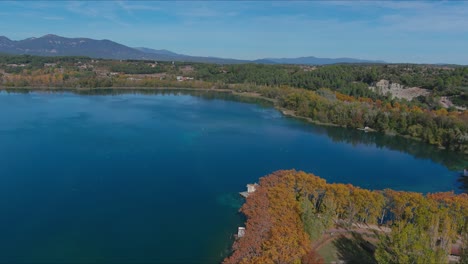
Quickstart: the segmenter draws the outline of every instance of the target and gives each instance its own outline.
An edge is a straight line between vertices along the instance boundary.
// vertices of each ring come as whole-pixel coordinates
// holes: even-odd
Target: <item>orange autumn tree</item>
[[[241,210],[248,218],[246,225],[246,234],[233,245],[233,254],[224,260],[224,263],[276,263],[280,264],[293,263],[302,263],[303,257],[310,261],[310,258],[317,259],[315,253],[310,249],[311,242],[303,227],[301,219],[301,209],[296,197],[297,191],[296,178],[293,171],[279,171],[267,177],[262,178],[256,192],[249,197]]]
[[[379,191],[372,191],[346,184],[330,184],[315,175],[286,169],[261,178],[256,192],[250,195],[240,211],[247,217],[245,236],[235,241],[232,255],[224,260],[224,263],[323,263],[323,259],[312,248],[312,242],[320,238],[326,231],[338,224],[353,228],[353,224],[384,224],[391,232],[381,234],[375,255],[377,260],[390,263],[399,263],[409,261],[423,262],[446,261],[452,242],[460,238],[467,228],[468,194],[440,193],[424,195],[419,193],[389,190]]]

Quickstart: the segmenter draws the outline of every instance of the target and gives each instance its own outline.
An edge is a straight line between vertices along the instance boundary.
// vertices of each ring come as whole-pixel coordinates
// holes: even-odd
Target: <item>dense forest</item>
[[[429,65],[413,65],[409,64],[399,65],[380,65],[348,64],[321,66],[317,67],[285,65],[281,66],[275,65],[259,65],[255,64],[239,65],[229,65],[221,66],[206,64],[197,64],[196,77],[208,81],[230,83],[247,83],[270,86],[287,85],[293,87],[315,90],[322,88],[329,88],[351,96],[360,97],[370,97],[376,99],[377,95],[371,92],[368,87],[378,81],[384,79],[410,87],[416,86],[436,91],[438,95],[458,95],[468,90],[468,67],[444,67]]]
[[[324,89],[315,92],[306,90],[283,88],[281,92],[276,95],[280,107],[294,111],[295,115],[324,123],[330,123],[353,128],[370,127],[378,131],[409,136],[421,139],[426,142],[457,151],[468,152],[468,111],[459,112],[455,111],[449,112],[445,109],[433,110],[424,109],[410,104],[400,103],[396,101],[385,102],[378,99],[362,98],[357,99]],[[275,94],[274,90],[270,89],[270,93],[259,91],[266,96]]]
[[[359,263],[448,263],[453,244],[460,251],[461,263],[468,261],[468,194],[457,195],[451,192],[423,195],[419,193],[395,191],[387,189],[382,191],[372,191],[346,184],[328,184],[325,180],[311,174],[291,170],[276,172],[260,179],[259,185],[242,206],[241,211],[247,218],[245,235],[234,242],[232,255],[223,260],[225,264],[234,263],[324,263],[322,258],[313,245],[331,230],[338,234],[334,238],[332,232],[330,239],[336,242],[342,240],[354,240]],[[343,252],[343,258],[350,257],[349,252]],[[351,248],[340,248],[345,251]],[[341,244],[335,243],[338,248]]]
[[[383,79],[409,87],[418,87],[432,90],[438,95],[456,96],[458,101],[466,103],[466,94],[468,87],[468,67],[462,66],[450,66],[403,64],[346,64],[319,66],[246,64],[221,65],[204,63],[162,62],[135,60],[118,61],[114,60],[95,60],[85,57],[42,57],[26,55],[0,55],[0,67],[9,72],[20,73],[24,70],[35,70],[43,68],[44,63],[57,63],[58,68],[66,68],[71,69],[80,64],[93,63],[95,67],[112,72],[131,74],[148,74],[166,72],[177,74],[182,66],[190,66],[195,69],[187,74],[197,80],[216,83],[235,84],[245,83],[266,86],[287,86],[312,90],[317,90],[321,88],[329,88],[354,97],[370,97],[377,100],[378,95],[369,90],[369,86]],[[11,67],[12,64],[24,64],[24,67]],[[460,94],[465,95],[461,99]]]
[[[316,66],[244,64],[230,65],[129,60],[125,61],[111,60],[97,60],[84,57],[41,57],[22,55],[20,56],[0,56],[0,85],[5,88],[29,87],[82,89],[91,88],[118,88],[127,87],[156,88],[186,88],[227,90],[239,93],[256,94],[272,100],[286,113],[324,124],[331,124],[353,128],[362,128],[369,127],[371,131],[376,131],[416,138],[440,147],[468,154],[468,111],[462,108],[467,105],[468,67],[400,64],[381,65],[351,64]],[[382,94],[368,88],[380,80],[385,80],[407,86],[416,86],[431,92],[410,100],[396,98],[388,94]],[[456,103],[457,107],[440,104],[441,97]]]

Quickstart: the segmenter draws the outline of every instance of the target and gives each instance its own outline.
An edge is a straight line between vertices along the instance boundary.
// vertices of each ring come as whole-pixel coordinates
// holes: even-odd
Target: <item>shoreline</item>
[[[324,126],[341,127],[346,128],[348,127],[330,123],[326,123],[314,120],[308,117],[297,115],[294,110],[292,110],[278,106],[278,100],[266,97],[257,92],[239,92],[234,89],[218,88],[197,88],[175,87],[108,87],[86,88],[58,87],[8,87],[0,86],[0,91],[13,91],[17,90],[22,91],[47,91],[58,92],[62,91],[75,92],[98,91],[101,90],[132,91],[136,91],[140,90],[145,91],[194,91],[210,92],[229,93],[233,95],[248,98],[261,99],[273,103],[273,107],[280,112],[284,116],[301,120],[312,124]]]
[[[0,91],[42,91],[61,92],[59,91],[68,92],[81,92],[105,90],[126,91],[168,91],[207,92],[226,93],[245,98],[260,99],[272,103],[274,108],[280,112],[283,116],[300,120],[315,125],[345,128],[355,130],[352,128],[331,123],[326,123],[315,120],[308,117],[297,115],[294,110],[287,109],[278,105],[278,100],[276,99],[266,97],[256,92],[240,92],[235,90],[235,88],[231,89],[227,88],[201,88],[179,87],[107,87],[85,88],[61,87],[10,87],[0,86]],[[397,136],[417,141],[422,142],[420,138],[388,132],[380,132],[372,129],[369,133],[380,133],[389,136]],[[447,150],[444,147],[428,144],[436,147],[441,150]],[[463,152],[459,152],[463,154],[468,154]]]
[[[264,253],[263,245],[267,243],[277,248],[281,247],[286,242],[303,240],[300,234],[305,234],[304,244],[295,243],[291,250],[296,250],[300,244],[304,247],[303,253],[312,251],[322,258],[329,257],[329,261],[346,261],[346,256],[338,253],[328,254],[329,248],[323,256],[319,250],[323,247],[331,244],[332,252],[339,252],[341,246],[331,242],[343,237],[356,240],[360,247],[374,255],[380,243],[385,242],[380,236],[391,236],[401,231],[394,227],[399,227],[399,222],[394,224],[395,219],[380,212],[388,212],[395,214],[402,211],[394,203],[394,197],[403,197],[408,200],[413,199],[417,201],[414,206],[428,209],[434,206],[428,202],[438,203],[434,208],[444,207],[450,210],[454,209],[454,218],[459,219],[464,216],[463,200],[468,198],[466,193],[443,192],[425,193],[418,191],[396,190],[392,188],[377,189],[365,187],[361,188],[348,183],[330,182],[314,174],[292,169],[276,171],[259,179],[259,184],[249,195],[239,211],[245,216],[246,220],[242,226],[246,228],[243,236],[234,240],[231,248],[232,254],[226,257],[223,263],[239,263],[239,260],[255,260]],[[371,203],[353,203],[358,206],[351,209],[345,203],[341,204],[342,212],[348,212],[340,216],[336,208],[326,207],[321,212],[311,210],[318,208],[308,194],[319,192],[324,189],[332,191],[326,193],[330,200],[340,199],[345,194],[345,200],[355,201],[358,197],[372,201]],[[461,248],[461,238],[464,231],[458,231],[442,238],[449,242],[447,248],[442,248],[446,254],[449,258],[455,247]],[[275,228],[284,227],[284,223],[277,220],[286,214],[292,215],[287,219],[301,219],[297,222],[290,220],[288,227],[292,232],[284,232],[284,236],[291,238],[282,240],[268,233]],[[364,210],[370,207],[379,208],[363,218],[355,212]],[[333,213],[332,220],[319,220],[326,211]],[[432,234],[427,227],[423,232],[432,237],[443,237],[440,233]],[[323,225],[317,225],[314,231],[310,233],[310,222],[314,225],[319,222]],[[312,208],[301,205],[303,200],[311,202]],[[307,208],[300,212],[292,210],[295,206]],[[418,195],[417,199],[404,196],[404,194]],[[294,255],[289,253],[290,258],[301,254],[298,250]],[[431,227],[433,222],[420,222]],[[348,188],[349,192],[333,191]],[[437,216],[440,212],[436,210],[431,215]],[[432,250],[438,245],[426,246]],[[411,219],[406,219],[401,221],[410,223]],[[295,184],[296,188],[287,188]],[[305,224],[307,220],[309,224],[309,229]],[[257,254],[251,254],[253,249]],[[270,257],[269,254],[262,257]],[[314,217],[308,215],[313,213]],[[421,236],[417,233],[415,237]]]
[[[108,87],[86,88],[58,87],[8,87],[0,86],[0,91],[13,91],[17,90],[21,91],[66,91],[75,92],[88,91],[111,90],[115,90],[126,91],[124,90],[133,91],[131,90],[138,91],[172,91],[170,90],[177,91],[175,90],[186,91],[221,92],[226,92],[247,97],[263,99],[272,102],[276,102],[276,100],[269,98],[263,96],[257,93],[251,92],[239,92],[232,89],[212,88],[200,88],[178,87]]]

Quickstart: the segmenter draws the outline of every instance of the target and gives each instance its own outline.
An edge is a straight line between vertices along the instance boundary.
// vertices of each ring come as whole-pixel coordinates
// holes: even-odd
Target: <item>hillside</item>
[[[143,47],[132,48],[109,40],[98,40],[87,38],[68,38],[49,34],[38,38],[33,37],[22,40],[11,40],[4,36],[0,36],[0,53],[13,54],[23,54],[43,56],[86,56],[94,58],[113,59],[157,60],[162,61],[174,61],[193,62],[223,64],[236,64],[245,63],[268,64],[294,64],[323,65],[341,63],[384,63],[381,61],[375,61],[347,58],[338,58],[334,59],[328,58],[307,57],[293,58],[276,58],[252,60],[243,60],[227,58],[195,56],[180,54],[164,49],[154,49]]]
[[[296,64],[317,65],[324,65],[342,63],[385,63],[384,61],[372,60],[365,60],[350,58],[321,58],[310,56],[309,57],[289,58],[267,58],[263,60],[274,62],[272,63],[285,64]]]
[[[37,38],[30,38],[18,41],[12,41],[5,37],[0,37],[0,52],[12,54],[24,54],[44,56],[85,56],[97,58],[128,59],[155,59],[156,56],[149,56],[145,53],[109,40],[96,40],[85,38],[67,38],[54,35],[47,35]]]

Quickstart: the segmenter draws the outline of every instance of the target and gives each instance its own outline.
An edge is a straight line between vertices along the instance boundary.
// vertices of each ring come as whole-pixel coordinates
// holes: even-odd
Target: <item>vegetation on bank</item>
[[[324,235],[326,231],[339,225],[352,229],[356,226],[373,228],[377,241],[367,247],[372,252],[367,262],[390,263],[447,263],[452,244],[457,243],[461,248],[461,262],[467,261],[468,247],[467,229],[468,225],[468,194],[456,195],[452,192],[438,193],[423,195],[419,193],[389,190],[371,191],[347,184],[328,184],[325,180],[311,174],[290,170],[276,172],[260,179],[259,185],[256,191],[248,197],[240,211],[247,217],[245,236],[235,241],[232,254],[224,260],[224,264],[235,263],[323,263],[323,260],[312,245]]]
[[[97,60],[83,57],[0,56],[0,85],[4,87],[51,87],[55,88],[132,87],[152,88],[167,87],[181,87],[199,89],[221,89],[239,92],[252,92],[275,101],[279,108],[288,110],[294,115],[318,122],[353,128],[369,127],[377,131],[416,138],[437,146],[468,154],[468,111],[460,111],[454,108],[442,108],[435,98],[442,95],[448,96],[461,106],[466,104],[466,90],[468,86],[468,67],[419,65],[334,65],[315,67],[311,66],[246,64],[242,65],[226,65],[140,61]],[[423,87],[432,91],[430,95],[410,101],[396,99],[373,92],[369,87],[381,78],[407,85]],[[184,77],[195,78],[188,81]]]
[[[248,83],[269,86],[279,86],[283,85],[310,90],[317,90],[321,88],[329,88],[344,94],[356,97],[368,97],[374,99],[382,99],[387,95],[379,95],[371,91],[368,87],[383,79],[409,87],[418,87],[428,89],[435,92],[436,96],[448,95],[456,97],[461,94],[466,94],[468,86],[468,67],[454,67],[426,65],[400,64],[396,65],[380,64],[347,64],[319,66],[275,65],[258,65],[254,64],[240,65],[227,65],[221,66],[206,64],[196,64],[196,77],[207,81],[229,83]]]

